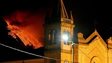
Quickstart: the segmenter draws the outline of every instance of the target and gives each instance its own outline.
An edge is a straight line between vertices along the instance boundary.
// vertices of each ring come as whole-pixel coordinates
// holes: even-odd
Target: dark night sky
[[[112,2],[108,1],[109,0],[104,1],[94,0],[82,0],[84,1],[80,0],[66,0],[65,4],[66,3],[69,3],[66,7],[68,6],[68,9],[73,11],[73,14],[75,19],[74,21],[76,26],[75,30],[75,34],[76,32],[80,32],[84,33],[84,34],[86,38],[95,30],[93,29],[97,29],[97,30],[104,40],[105,40],[111,36],[112,36],[112,32],[110,31],[112,31],[112,27],[111,23],[112,19],[111,20],[112,15],[111,6],[112,6]]]
[[[94,30],[96,28],[100,34],[100,35],[104,37],[104,39],[107,39],[110,35],[111,37],[112,33],[110,33],[112,29],[112,27],[111,23],[110,23],[112,19],[111,18],[111,4],[112,6],[111,2],[107,1],[109,0],[104,1],[94,0],[83,0],[85,1],[79,0],[63,0],[66,2],[64,2],[67,9],[68,10],[72,10],[74,18],[75,26],[76,24],[75,32],[82,32],[87,36],[91,34]],[[30,0],[25,1],[27,0],[22,1],[24,0],[18,0],[14,1],[16,0],[7,1],[3,0],[5,2],[0,2],[0,5],[1,9],[5,9],[6,10],[1,10],[1,14],[3,14],[3,15],[11,12],[15,10],[16,8],[16,10],[19,9],[31,10],[32,11],[37,10],[41,8],[47,9],[51,10],[49,12],[54,15],[50,15],[50,17],[53,16],[52,18],[54,18],[54,20],[52,21],[51,19],[51,22],[57,21],[58,20],[55,20],[55,17],[57,17],[58,14],[57,9],[59,12],[59,10],[56,6],[55,4],[57,4],[58,0],[39,0],[38,2]],[[52,11],[53,9],[53,13]]]
[[[67,9],[68,10],[72,10],[74,18],[75,25],[76,25],[75,29],[74,33],[75,31],[75,36],[76,38],[76,33],[79,32],[80,32],[84,33],[85,37],[88,37],[94,30],[96,28],[101,36],[105,39],[106,39],[110,36],[112,36],[112,27],[111,23],[112,19],[111,20],[112,15],[111,12],[112,14],[111,5],[112,7],[112,2],[106,1],[108,0],[103,1],[103,0],[102,1],[88,0],[65,0],[65,5]],[[54,18],[53,22],[51,19],[52,24],[55,20],[56,22],[55,17],[58,18],[60,14],[58,14],[57,9],[59,12],[59,10],[55,4],[57,4],[58,0],[37,0],[38,2],[31,0],[0,0],[0,19],[2,23],[2,16],[5,15],[9,14],[14,11],[19,9],[20,10],[27,10],[34,11],[39,9],[42,8],[46,10],[46,8],[48,12],[49,10],[49,17],[53,17]],[[1,26],[0,24],[0,28],[3,30],[2,27],[4,27],[3,23]],[[6,33],[3,31],[0,31],[0,34]],[[1,35],[2,38],[6,36]],[[10,40],[12,40],[11,38]],[[55,7],[57,8],[54,8]]]
[[[38,10],[46,11],[49,15],[50,17],[50,12],[52,15],[52,12],[49,11],[52,11],[53,7],[55,6],[56,0],[52,1],[53,0],[38,0],[40,1],[32,0],[9,0],[11,1],[7,0],[0,0],[0,43],[3,43],[10,46],[21,49],[22,50],[28,51],[36,54],[43,55],[44,50],[43,48],[35,49],[31,48],[33,47],[28,47],[24,46],[22,42],[18,39],[20,41],[17,41],[10,36],[7,35],[8,30],[6,28],[6,24],[3,19],[3,16],[8,15],[9,15],[13,12],[17,10],[21,10],[26,11],[34,12]],[[33,56],[32,56],[18,52],[4,47],[0,46],[0,50],[2,50],[0,53],[0,63],[1,61],[12,60],[23,59],[34,58],[38,58]]]

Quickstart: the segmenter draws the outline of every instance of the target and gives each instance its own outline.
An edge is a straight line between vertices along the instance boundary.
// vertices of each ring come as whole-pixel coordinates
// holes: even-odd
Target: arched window
[[[53,30],[49,30],[48,37],[49,44],[55,44],[57,39],[56,36],[57,33],[56,30],[52,29]]]

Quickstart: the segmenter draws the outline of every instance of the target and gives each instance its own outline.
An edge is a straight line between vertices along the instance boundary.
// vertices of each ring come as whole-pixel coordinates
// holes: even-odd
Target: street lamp
[[[62,40],[65,40],[63,41],[67,43],[69,38],[67,33],[63,33],[65,34],[62,34]]]

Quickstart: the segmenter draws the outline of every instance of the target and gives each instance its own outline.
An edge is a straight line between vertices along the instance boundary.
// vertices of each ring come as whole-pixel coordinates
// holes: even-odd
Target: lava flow
[[[36,49],[44,46],[43,41],[44,43],[44,23],[45,19],[43,18],[45,18],[45,14],[43,10],[42,12],[41,10],[36,12],[24,11],[16,11],[12,13],[11,14],[4,17],[4,19],[8,26],[6,27],[10,30],[9,35],[10,35],[14,37],[15,39],[16,37],[17,36],[21,39],[25,46],[33,46],[35,50]]]

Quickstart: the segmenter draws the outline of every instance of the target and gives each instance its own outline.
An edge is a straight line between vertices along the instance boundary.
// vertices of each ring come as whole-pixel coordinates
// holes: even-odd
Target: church
[[[94,30],[94,31],[89,37],[85,38],[84,37],[83,33],[79,32],[78,33],[77,35],[78,39],[78,44],[74,43],[71,39],[74,39],[73,34],[73,28],[75,27],[75,23],[73,23],[73,19],[71,14],[71,18],[68,18],[66,10],[64,6],[63,0],[61,0],[61,25],[62,23],[61,28],[61,34],[62,38],[61,41],[62,39],[61,44],[61,63],[112,63],[112,41],[111,37],[106,41],[103,40],[103,39],[97,31],[98,30]],[[65,34],[64,36],[64,40],[63,38],[63,34],[65,30],[68,31],[69,34],[66,35],[69,37],[68,39],[66,36]]]
[[[44,54],[45,57],[54,58],[55,60],[43,58],[35,59],[22,60],[6,62],[5,63],[12,63],[16,62],[21,63],[29,63],[31,62],[36,63],[40,62],[38,63],[112,63],[112,37],[111,37],[106,41],[105,42],[99,33],[98,33],[97,29],[94,30],[92,34],[90,34],[87,38],[83,37],[86,35],[82,34],[84,33],[78,32],[77,37],[78,37],[78,41],[76,44],[74,41],[74,37],[75,19],[73,18],[72,11],[69,10],[68,13],[66,7],[64,3],[64,0],[59,0],[60,2],[60,6],[59,4],[60,9],[58,9],[59,11],[59,13],[57,12],[59,15],[56,20],[58,21],[54,21],[51,23],[44,24],[44,27],[43,27],[44,20],[42,20],[37,17],[38,16],[34,14],[33,17],[29,18],[28,17],[27,21],[29,20],[28,25],[29,24],[30,24],[33,22],[31,22],[33,19],[34,20],[33,24],[35,24],[35,25],[31,25],[28,27],[26,26],[25,28],[19,29],[18,28],[11,31],[16,33],[19,38],[23,41],[25,45],[32,45],[36,46],[32,48],[36,49],[35,48],[43,47],[43,45],[39,44],[41,45],[37,46],[37,41],[41,41],[45,43],[45,50]],[[29,15],[27,14],[29,13],[24,13],[23,17],[20,16],[20,12],[17,12],[17,17],[18,15],[21,18],[23,18],[26,14]],[[45,18],[45,17],[40,14],[42,11],[40,10],[37,14],[42,17]],[[37,21],[38,19],[41,20],[38,22],[38,26],[36,26]],[[41,27],[40,29],[36,29],[36,27]],[[9,25],[11,25],[8,22],[6,23]],[[15,17],[16,14],[15,13],[13,17]],[[11,36],[15,37],[14,35]],[[21,31],[22,32],[20,32],[17,31]],[[38,39],[38,40],[35,39],[39,38]],[[43,21],[43,23],[41,22],[42,21]],[[18,25],[17,22],[16,24]],[[28,32],[30,33],[25,33]],[[37,36],[35,35],[38,34]],[[30,20],[29,19],[31,19],[31,21]],[[7,19],[6,20],[7,22]],[[44,39],[41,39],[42,38]]]

